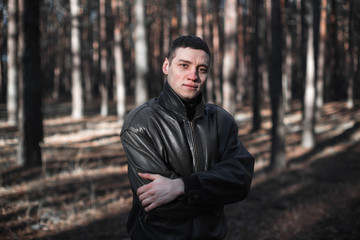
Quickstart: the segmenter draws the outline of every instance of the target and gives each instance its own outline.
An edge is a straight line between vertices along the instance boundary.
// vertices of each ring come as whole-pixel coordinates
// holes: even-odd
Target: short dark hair
[[[210,60],[211,58],[210,51],[208,46],[206,42],[201,38],[196,36],[191,35],[187,35],[185,36],[181,36],[177,38],[171,43],[167,58],[168,58],[170,63],[171,61],[175,56],[174,56],[176,49],[181,48],[185,48],[189,47],[189,48],[201,50],[205,51],[208,55]]]

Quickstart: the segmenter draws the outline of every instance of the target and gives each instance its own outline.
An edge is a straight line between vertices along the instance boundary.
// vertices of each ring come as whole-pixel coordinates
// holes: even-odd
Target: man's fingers
[[[143,209],[147,212],[148,212],[154,209],[158,206],[156,203],[153,203],[151,204],[144,208],[146,209]]]
[[[142,173],[138,173],[139,176],[144,179],[150,180],[154,180],[159,176],[156,174]]]

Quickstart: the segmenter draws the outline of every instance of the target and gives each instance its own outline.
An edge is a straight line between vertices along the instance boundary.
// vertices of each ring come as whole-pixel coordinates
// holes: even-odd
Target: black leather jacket
[[[144,240],[152,239],[161,240],[220,239],[224,239],[226,234],[226,223],[223,210],[225,204],[233,203],[244,199],[248,194],[253,174],[254,158],[243,146],[238,139],[238,128],[232,116],[220,107],[202,102],[196,106],[194,120],[188,121],[184,103],[166,83],[163,91],[158,98],[153,99],[131,111],[125,121],[120,137],[128,159],[128,173],[133,195],[133,204],[128,221],[128,231],[131,239]],[[185,185],[185,195],[164,206],[159,207],[148,213],[145,212],[136,194],[137,189],[141,186],[150,182],[139,177],[137,172],[154,173],[173,179],[182,178]]]

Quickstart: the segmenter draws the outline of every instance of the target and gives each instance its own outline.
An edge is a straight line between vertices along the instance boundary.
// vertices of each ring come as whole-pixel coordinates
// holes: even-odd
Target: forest
[[[290,239],[358,239],[360,235],[360,161],[360,2],[354,0],[127,0],[0,0],[0,239],[128,239],[126,232],[126,220],[131,204],[132,195],[127,177],[127,161],[119,136],[123,122],[130,110],[161,93],[164,82],[161,66],[172,40],[181,35],[195,35],[203,38],[210,46],[212,63],[204,91],[206,101],[219,105],[232,114],[239,127],[239,138],[255,158],[255,174],[249,196],[246,200],[226,207],[228,226],[227,240]]]

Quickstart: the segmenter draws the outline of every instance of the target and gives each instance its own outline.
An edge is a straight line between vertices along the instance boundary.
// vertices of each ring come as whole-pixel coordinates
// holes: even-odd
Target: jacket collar
[[[159,101],[165,108],[179,116],[184,119],[190,120],[192,119],[188,119],[187,114],[187,110],[185,105],[183,101],[173,90],[170,86],[167,81],[166,81],[164,85],[164,88],[162,92],[159,97]],[[203,113],[205,105],[204,99],[203,99],[202,95],[198,97],[202,98],[201,99],[200,103],[196,104],[195,107],[195,114],[193,119],[200,117]]]

